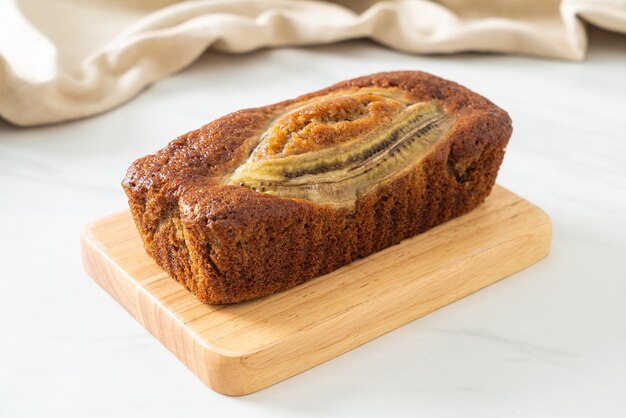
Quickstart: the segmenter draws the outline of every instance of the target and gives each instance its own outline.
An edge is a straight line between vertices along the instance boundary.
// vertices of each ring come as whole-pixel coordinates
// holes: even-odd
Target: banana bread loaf
[[[381,250],[471,210],[484,200],[493,186],[512,128],[507,113],[484,98],[459,85],[422,72],[391,72],[374,74],[342,82],[325,89],[273,105],[234,112],[175,139],[157,153],[139,159],[131,165],[122,183],[135,221],[148,253],[172,276],[205,303],[237,303],[284,290]]]

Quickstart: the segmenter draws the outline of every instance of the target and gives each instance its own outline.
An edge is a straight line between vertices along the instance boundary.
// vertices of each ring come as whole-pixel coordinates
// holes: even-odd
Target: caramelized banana
[[[227,184],[244,186],[258,191],[283,197],[308,199],[320,203],[352,203],[370,187],[418,163],[449,130],[454,120],[435,102],[410,103],[402,96],[365,89],[361,92],[329,97],[308,103],[279,117],[266,131],[246,162],[236,169],[226,180]]]

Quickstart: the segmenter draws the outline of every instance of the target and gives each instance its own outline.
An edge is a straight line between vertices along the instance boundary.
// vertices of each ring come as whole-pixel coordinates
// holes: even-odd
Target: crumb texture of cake
[[[122,185],[128,197],[130,208],[146,249],[156,262],[203,302],[217,304],[241,302],[285,290],[388,247],[475,208],[490,194],[512,130],[508,114],[485,98],[457,84],[423,72],[408,71],[380,73],[349,80],[297,98],[264,107],[237,111],[175,139],[157,153],[138,159],[129,168]]]

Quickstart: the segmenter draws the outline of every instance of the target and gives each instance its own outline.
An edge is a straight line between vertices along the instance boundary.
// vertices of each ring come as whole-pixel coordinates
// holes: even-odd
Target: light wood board
[[[129,212],[120,213],[98,220],[87,226],[82,236],[83,258],[87,272],[133,316],[211,388],[224,394],[241,395],[257,391],[317,365],[531,265],[548,254],[551,238],[551,222],[543,211],[503,188],[496,186],[486,202],[470,213],[413,238],[288,291],[258,300],[237,305],[207,305],[201,303],[181,285],[169,277],[145,252]]]

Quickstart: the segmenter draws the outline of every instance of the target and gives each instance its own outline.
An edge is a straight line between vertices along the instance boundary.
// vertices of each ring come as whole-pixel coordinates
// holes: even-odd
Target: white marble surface
[[[0,122],[0,249],[2,270],[0,282],[0,417],[61,416],[65,417],[336,416],[511,417],[626,417],[626,124],[626,37],[594,32],[588,61],[578,63],[489,55],[411,57],[365,42],[301,49],[266,50],[243,56],[208,54],[188,70],[154,86],[123,107],[91,119],[68,124],[24,130]],[[232,110],[269,103],[361,74],[391,69],[422,69],[463,83],[510,111],[515,129],[498,182],[543,207],[554,221],[554,240],[551,255],[533,267],[309,371],[248,397],[232,398],[213,393],[83,273],[79,250],[79,233],[86,222],[126,206],[119,182],[132,159],[163,146],[169,139]]]

